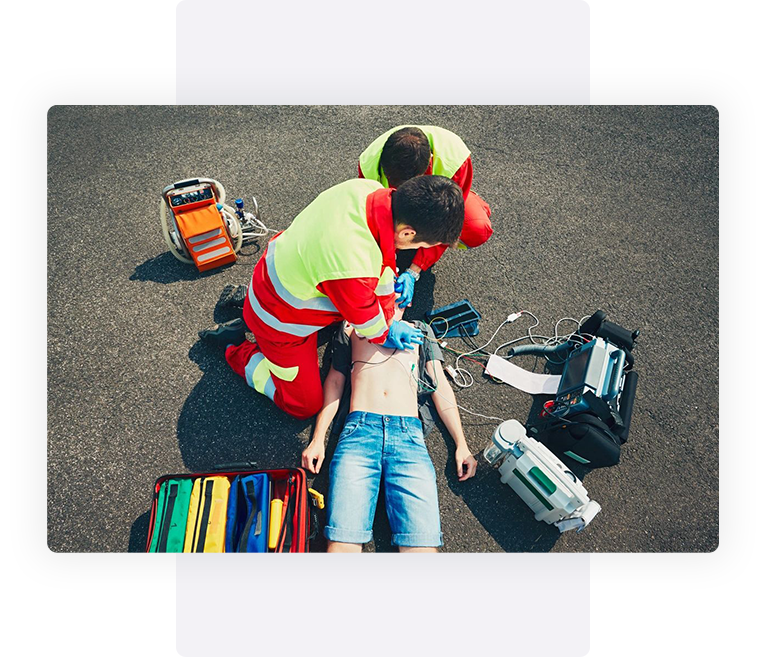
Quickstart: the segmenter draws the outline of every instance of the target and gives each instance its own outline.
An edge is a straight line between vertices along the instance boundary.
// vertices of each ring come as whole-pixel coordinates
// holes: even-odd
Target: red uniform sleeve
[[[422,248],[418,250],[412,262],[422,270],[427,270],[441,258],[444,252],[450,247],[443,245],[427,248]],[[465,200],[470,190],[473,179],[473,167],[469,156],[452,178],[462,189]]]
[[[317,289],[328,297],[333,303],[338,311],[355,329],[357,334],[376,344],[382,344],[388,338],[388,327],[394,308],[394,294],[383,297],[376,296],[375,291],[379,281],[372,278],[356,278],[332,280],[325,281],[317,285]],[[390,313],[386,312],[386,306],[390,306]]]
[[[452,178],[462,189],[464,198],[465,199],[470,191],[473,179],[473,167],[469,156],[457,171]]]
[[[446,245],[439,245],[428,248],[420,248],[413,259],[412,264],[417,266],[424,271],[428,269],[441,258],[444,253],[449,247]]]

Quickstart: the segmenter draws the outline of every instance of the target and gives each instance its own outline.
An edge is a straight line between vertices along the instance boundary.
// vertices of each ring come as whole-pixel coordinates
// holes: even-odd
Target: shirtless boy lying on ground
[[[426,334],[423,345],[412,350],[387,349],[358,337],[348,325],[343,326],[333,342],[332,366],[324,384],[324,404],[317,418],[312,440],[302,454],[302,466],[310,472],[318,473],[324,460],[326,434],[340,406],[347,378],[351,374],[350,410],[330,465],[327,524],[325,530],[329,552],[361,552],[363,544],[371,540],[377,497],[382,482],[393,543],[402,551],[436,552],[442,544],[435,471],[425,444],[422,423],[419,417],[419,391],[430,393],[439,415],[455,442],[458,477],[461,482],[475,475],[477,464],[466,443],[454,394],[442,368],[442,354],[431,330],[424,324],[416,322]]]

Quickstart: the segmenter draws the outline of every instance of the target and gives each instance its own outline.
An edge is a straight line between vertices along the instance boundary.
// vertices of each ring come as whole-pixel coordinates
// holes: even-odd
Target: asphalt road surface
[[[467,297],[482,314],[478,344],[487,341],[505,316],[524,309],[540,318],[535,332],[551,336],[559,318],[581,318],[602,308],[614,322],[642,332],[634,352],[640,378],[630,436],[617,467],[579,471],[590,494],[604,509],[582,534],[564,533],[533,518],[532,512],[483,460],[474,480],[457,482],[450,437],[441,427],[426,439],[437,473],[445,551],[624,552],[714,551],[718,542],[718,115],[709,107],[54,107],[49,113],[48,228],[48,545],[59,552],[120,552],[144,550],[154,480],[166,473],[207,471],[222,463],[249,461],[265,468],[298,465],[313,424],[285,416],[229,369],[221,354],[198,342],[197,331],[229,316],[214,316],[214,305],[224,285],[247,282],[265,241],[246,247],[236,264],[204,275],[171,257],[161,236],[158,209],[162,187],[181,178],[203,176],[221,180],[231,198],[257,196],[267,225],[280,230],[322,190],[356,175],[356,158],[371,140],[390,127],[406,123],[439,125],[459,133],[472,151],[475,190],[490,203],[495,234],[485,246],[468,252],[449,251],[418,284],[410,317]],[[536,400],[522,392],[482,377],[480,365],[468,363],[477,384],[457,393],[460,405],[484,415],[526,420]],[[478,458],[498,422],[463,413],[468,444]],[[386,514],[379,505],[370,551],[392,550]],[[527,315],[501,330],[493,346],[524,335],[532,321]],[[314,488],[327,492],[327,465],[314,480]],[[543,371],[531,357],[518,364]],[[559,333],[573,331],[572,322],[562,322]],[[450,345],[459,350],[470,349],[456,338]],[[311,549],[324,550],[324,539],[317,538]],[[326,465],[337,441],[330,437]],[[319,356],[325,367],[323,331]]]

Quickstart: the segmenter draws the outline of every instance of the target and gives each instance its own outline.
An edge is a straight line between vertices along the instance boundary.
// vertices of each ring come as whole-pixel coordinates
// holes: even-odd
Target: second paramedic
[[[420,175],[440,175],[450,178],[458,184],[463,193],[465,208],[465,218],[458,248],[473,248],[485,243],[493,233],[490,221],[490,207],[481,197],[471,190],[473,170],[469,149],[459,136],[446,129],[435,126],[400,126],[391,129],[374,140],[360,155],[358,167],[359,177],[378,181],[386,187],[397,187],[407,180]],[[415,282],[419,279],[421,271],[428,269],[442,257],[448,246],[421,247],[413,258],[412,263],[397,279],[398,303],[402,308],[412,301]]]

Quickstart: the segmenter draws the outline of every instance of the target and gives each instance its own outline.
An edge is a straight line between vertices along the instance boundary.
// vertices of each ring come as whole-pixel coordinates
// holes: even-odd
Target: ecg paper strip
[[[486,370],[487,374],[531,395],[544,394],[556,394],[562,376],[533,373],[523,369],[494,354],[488,359]]]

